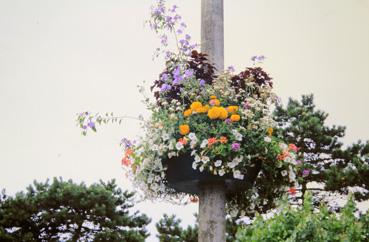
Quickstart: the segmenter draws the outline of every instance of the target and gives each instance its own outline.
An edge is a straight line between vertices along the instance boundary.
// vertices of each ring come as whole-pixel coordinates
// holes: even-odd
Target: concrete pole
[[[199,233],[198,242],[226,242],[225,229],[226,225],[225,214],[225,204],[226,200],[225,193],[225,186],[224,182],[218,182],[220,183],[203,184],[199,196]],[[223,0],[201,0],[201,52],[208,54],[209,61],[214,64],[218,71],[222,71],[224,68],[224,41],[223,6]]]
[[[224,21],[223,0],[202,0],[201,3],[201,51],[209,55],[209,60],[215,65],[218,71],[222,71],[224,68]]]

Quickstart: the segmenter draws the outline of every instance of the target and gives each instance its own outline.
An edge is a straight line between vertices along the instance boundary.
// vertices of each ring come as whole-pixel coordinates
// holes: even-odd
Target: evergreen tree
[[[330,127],[326,124],[328,114],[320,110],[316,110],[313,100],[313,95],[303,95],[301,102],[290,98],[287,107],[278,106],[274,112],[274,116],[279,128],[277,132],[284,137],[287,142],[296,144],[303,155],[303,162],[299,182],[302,186],[302,195],[308,189],[307,184],[311,182],[319,182],[324,188],[315,190],[334,191],[340,194],[347,194],[349,191],[348,187],[358,187],[355,198],[362,200],[369,198],[369,142],[364,143],[359,141],[346,148],[340,140],[345,136],[345,127],[334,125]]]
[[[45,183],[35,182],[27,188],[26,192],[19,192],[13,197],[7,196],[3,190],[0,200],[0,241],[113,241],[125,241],[129,242],[144,241],[149,235],[146,230],[146,226],[150,221],[146,215],[136,212],[132,214],[129,211],[133,204],[133,193],[125,192],[118,188],[114,180],[106,183],[102,182],[88,186],[82,183],[78,184],[72,182],[54,178],[51,184],[47,180]]]

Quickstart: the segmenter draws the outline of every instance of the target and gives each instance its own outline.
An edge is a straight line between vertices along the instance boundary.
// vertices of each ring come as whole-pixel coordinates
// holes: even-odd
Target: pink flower
[[[231,146],[233,151],[238,151],[240,148],[240,144],[238,143],[232,143],[232,145]]]

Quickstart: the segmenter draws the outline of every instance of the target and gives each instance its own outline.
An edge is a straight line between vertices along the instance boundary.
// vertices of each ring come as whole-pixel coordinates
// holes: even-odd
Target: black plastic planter
[[[174,189],[179,192],[183,192],[191,194],[199,194],[201,187],[206,184],[224,182],[226,187],[226,191],[227,195],[234,194],[238,193],[252,187],[257,176],[261,168],[261,163],[258,163],[254,166],[249,168],[243,180],[233,178],[232,174],[227,174],[223,176],[214,175],[209,173],[205,171],[201,172],[192,168],[192,164],[195,159],[189,154],[185,154],[164,161],[164,165],[168,167],[167,168],[166,175],[167,175],[168,185]]]

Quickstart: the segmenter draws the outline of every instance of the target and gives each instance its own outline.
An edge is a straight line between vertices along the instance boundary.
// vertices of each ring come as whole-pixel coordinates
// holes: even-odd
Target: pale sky
[[[115,178],[121,187],[131,189],[131,185],[123,175],[120,164],[122,154],[118,144],[122,137],[134,138],[141,134],[138,123],[130,120],[119,126],[106,126],[96,134],[83,137],[75,124],[75,113],[87,110],[94,112],[112,111],[116,113],[137,116],[142,113],[147,116],[136,86],[145,80],[149,83],[155,79],[164,66],[160,61],[152,62],[153,51],[160,43],[148,28],[144,28],[144,20],[148,18],[151,1],[147,0],[0,0],[0,189],[4,188],[11,194],[23,189],[35,179],[40,181],[56,176],[88,183]],[[264,54],[267,58],[263,67],[274,77],[275,89],[285,104],[290,96],[298,98],[303,94],[314,93],[317,106],[330,114],[328,123],[348,126],[345,140],[347,144],[359,139],[367,140],[369,136],[369,23],[369,0],[225,0],[225,64],[235,66],[238,71],[251,64],[250,56]],[[186,224],[193,222],[192,214],[198,209],[196,204],[184,208],[171,206],[165,203],[142,203],[136,207],[156,221],[164,212],[178,214]],[[189,26],[189,32],[198,43],[200,39],[200,0],[168,0],[168,4],[178,4],[180,12]],[[151,232],[155,234],[154,223],[150,227]],[[156,241],[154,236],[147,241]]]

